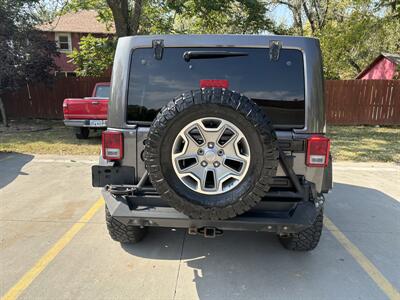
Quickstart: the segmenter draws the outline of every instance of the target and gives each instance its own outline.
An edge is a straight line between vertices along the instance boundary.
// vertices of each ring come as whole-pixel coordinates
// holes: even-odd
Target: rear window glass
[[[240,92],[251,98],[265,110],[275,125],[288,125],[292,127],[304,127],[304,77],[303,56],[301,51],[290,49],[281,49],[278,61],[270,61],[268,48],[165,48],[162,59],[158,60],[154,58],[154,50],[150,48],[134,49],[131,61],[128,92],[127,123],[136,123],[151,122],[162,107],[174,98],[184,92],[200,88],[200,80],[227,80],[229,84],[229,89]],[[182,57],[186,51],[227,51],[245,53],[245,56],[231,56],[227,57],[192,59],[187,61]]]
[[[97,86],[96,90],[95,97],[105,98],[109,98],[110,96],[110,86]]]

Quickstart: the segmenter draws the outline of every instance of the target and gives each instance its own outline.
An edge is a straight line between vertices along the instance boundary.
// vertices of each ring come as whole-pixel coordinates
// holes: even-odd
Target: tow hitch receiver
[[[223,234],[223,230],[213,227],[207,227],[197,228],[193,226],[192,226],[188,228],[188,234],[193,235],[200,234],[204,236],[206,238],[214,238],[218,235],[222,235]]]

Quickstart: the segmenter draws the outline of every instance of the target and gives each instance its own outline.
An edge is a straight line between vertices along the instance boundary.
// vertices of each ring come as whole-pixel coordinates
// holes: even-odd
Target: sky
[[[275,7],[269,14],[275,21],[281,22],[289,26],[292,25],[291,17],[291,13],[289,9],[283,5],[279,5]]]

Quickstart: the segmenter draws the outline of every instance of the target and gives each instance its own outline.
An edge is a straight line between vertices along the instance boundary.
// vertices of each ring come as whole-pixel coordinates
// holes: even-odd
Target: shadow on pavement
[[[0,189],[6,186],[12,182],[16,178],[20,175],[30,175],[21,171],[25,164],[31,161],[34,157],[33,155],[17,153],[0,153]]]
[[[125,251],[138,257],[161,260],[181,260],[186,267],[181,266],[176,291],[178,298],[187,299],[195,298],[204,299],[291,299],[306,295],[311,299],[344,299],[369,297],[369,293],[380,298],[380,292],[374,285],[370,291],[364,285],[369,284],[367,275],[359,272],[359,266],[329,232],[324,230],[319,246],[312,252],[293,252],[283,249],[274,234],[258,232],[225,232],[223,236],[212,239],[206,239],[200,236],[189,236],[184,229],[150,228],[149,233],[143,241],[136,245],[121,245]],[[397,200],[377,190],[344,184],[335,184],[333,193],[329,195],[326,213],[340,228],[352,228],[352,230],[365,230],[362,219],[374,214],[378,224],[370,224],[370,228],[375,226],[383,230],[380,225],[391,226],[400,218],[400,206]],[[191,294],[179,285],[180,279],[184,282],[193,281],[197,292]],[[392,220],[381,220],[377,215],[377,209],[382,217],[385,215]],[[359,211],[359,203],[363,203],[365,211]],[[366,236],[373,243],[374,236]],[[167,251],[172,247],[181,251]],[[341,218],[336,220],[336,214],[341,214]],[[353,276],[352,281],[345,279]],[[382,257],[387,254],[381,252]]]
[[[172,231],[167,229],[160,229],[152,228],[142,244],[132,245],[122,245],[123,249],[133,255],[150,259],[173,260],[181,261],[186,267],[181,267],[178,280],[177,299],[237,299],[265,299],[265,289],[279,286],[289,278],[293,279],[294,276],[300,276],[308,266],[312,266],[314,260],[312,253],[300,253],[290,252],[282,248],[274,234],[251,232],[225,232],[223,236],[212,239],[206,239],[201,236],[190,236],[183,230]],[[180,234],[181,252],[177,251],[160,251],[160,247],[176,247],[168,242],[168,237],[173,241],[176,234]],[[187,291],[185,286],[192,281],[195,285],[195,291]],[[165,274],[165,276],[175,276],[175,274]],[[159,256],[164,252],[167,256]]]
[[[341,230],[346,231],[375,232],[389,232],[400,231],[400,199],[396,199],[381,191],[376,189],[340,183],[334,183],[333,192],[326,196],[327,200],[325,210],[327,214]],[[397,174],[393,177],[387,177],[387,188],[393,188],[397,187],[395,184]]]

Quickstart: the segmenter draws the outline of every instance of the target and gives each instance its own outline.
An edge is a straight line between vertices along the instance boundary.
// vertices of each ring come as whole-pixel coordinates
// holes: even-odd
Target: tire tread
[[[290,236],[286,237],[279,237],[280,242],[286,249],[296,251],[310,251],[316,248],[319,242],[322,233],[323,225],[323,210],[321,210],[312,226],[301,231],[295,234],[291,234]]]
[[[112,217],[107,207],[105,209],[106,218],[106,222],[107,228],[112,239],[118,242],[132,244],[141,241],[144,237],[147,231],[147,227],[141,228],[138,226],[126,225],[122,223],[116,219]]]

